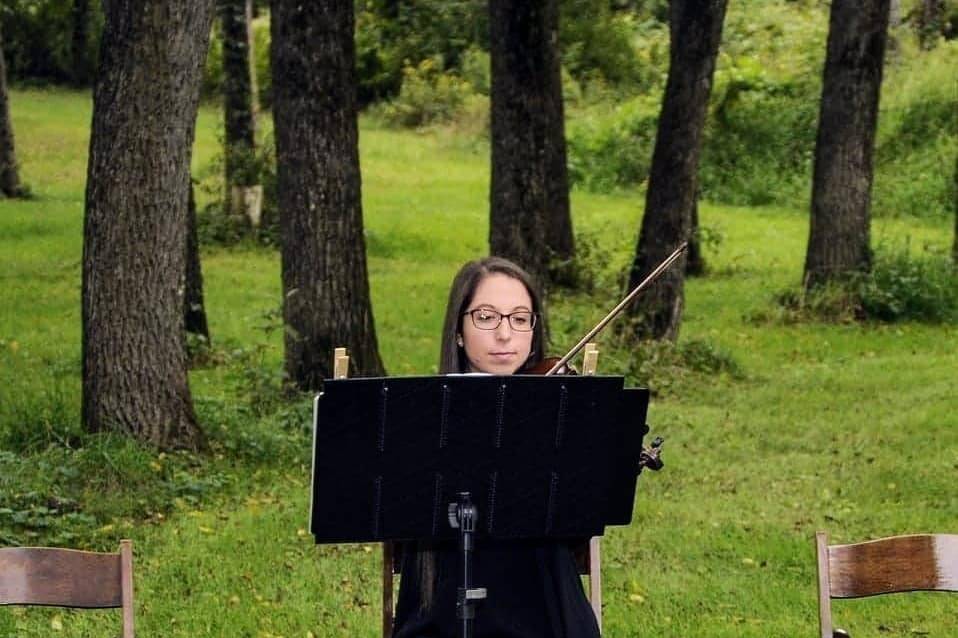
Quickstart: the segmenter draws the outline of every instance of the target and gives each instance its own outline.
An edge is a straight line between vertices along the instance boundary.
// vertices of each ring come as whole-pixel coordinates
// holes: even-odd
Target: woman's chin
[[[513,375],[521,365],[515,360],[509,360],[507,361],[486,361],[477,371],[495,375]]]

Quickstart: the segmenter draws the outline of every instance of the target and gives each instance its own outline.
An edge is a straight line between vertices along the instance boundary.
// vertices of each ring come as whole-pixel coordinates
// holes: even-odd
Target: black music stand
[[[646,389],[624,389],[622,376],[529,376],[449,375],[445,376],[329,380],[315,403],[311,530],[317,543],[328,543],[459,538],[463,570],[457,609],[464,637],[470,636],[475,602],[486,595],[469,582],[474,538],[481,539],[562,538],[571,539],[603,535],[605,525],[625,525],[631,520],[648,399]]]

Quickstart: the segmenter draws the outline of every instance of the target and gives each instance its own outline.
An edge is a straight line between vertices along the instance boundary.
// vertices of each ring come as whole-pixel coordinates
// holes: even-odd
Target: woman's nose
[[[501,340],[506,340],[511,337],[511,327],[507,319],[503,318],[503,319],[495,331],[496,337]]]

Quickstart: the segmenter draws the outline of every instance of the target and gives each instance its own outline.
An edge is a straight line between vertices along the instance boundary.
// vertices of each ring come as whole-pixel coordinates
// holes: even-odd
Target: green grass
[[[653,400],[648,421],[667,439],[664,472],[642,476],[632,526],[610,529],[603,545],[605,627],[607,636],[813,636],[817,630],[813,533],[825,528],[836,542],[921,531],[958,531],[958,328],[953,324],[782,324],[748,319],[772,306],[775,293],[799,283],[808,228],[805,211],[702,206],[702,223],[724,239],[707,253],[712,275],[690,281],[682,342],[701,340],[734,358],[745,378],[691,374]],[[265,248],[213,249],[202,254],[209,318],[219,364],[192,371],[191,383],[203,424],[215,441],[209,458],[156,454],[117,439],[84,438],[78,427],[80,346],[79,341],[83,190],[90,108],[87,95],[65,92],[14,91],[12,109],[23,176],[37,198],[0,203],[0,432],[45,427],[58,436],[73,433],[81,448],[73,453],[58,443],[32,450],[0,452],[0,511],[15,501],[48,527],[35,527],[41,541],[66,528],[77,534],[62,543],[104,548],[127,536],[135,541],[138,633],[147,636],[377,636],[379,612],[378,546],[314,546],[307,533],[309,456],[305,406],[257,408],[251,398],[280,369],[282,350],[272,313],[280,304],[279,260]],[[394,132],[364,120],[361,133],[364,201],[373,301],[382,354],[390,374],[432,373],[448,283],[461,262],[486,251],[488,164],[486,149],[447,132]],[[953,601],[943,595],[917,594],[835,604],[837,622],[858,636],[955,636],[958,630]],[[606,195],[575,192],[572,197],[577,231],[594,239],[609,270],[624,268],[634,247],[643,198],[630,192]],[[98,636],[118,634],[117,613],[0,608],[0,637]],[[882,218],[872,226],[875,244],[950,247],[950,219]],[[613,291],[599,290],[594,298],[566,294],[551,301],[556,350],[601,315]],[[194,172],[202,175],[216,153],[218,113],[205,107],[199,121]],[[67,493],[92,521],[70,521],[38,510],[46,492]],[[599,366],[614,370],[626,353],[606,347]],[[79,468],[97,478],[87,481],[59,468]]]

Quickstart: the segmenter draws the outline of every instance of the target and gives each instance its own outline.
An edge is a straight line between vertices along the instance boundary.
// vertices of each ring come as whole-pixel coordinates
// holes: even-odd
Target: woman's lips
[[[502,359],[504,360],[512,358],[517,354],[514,352],[491,352],[490,355],[493,359]]]

